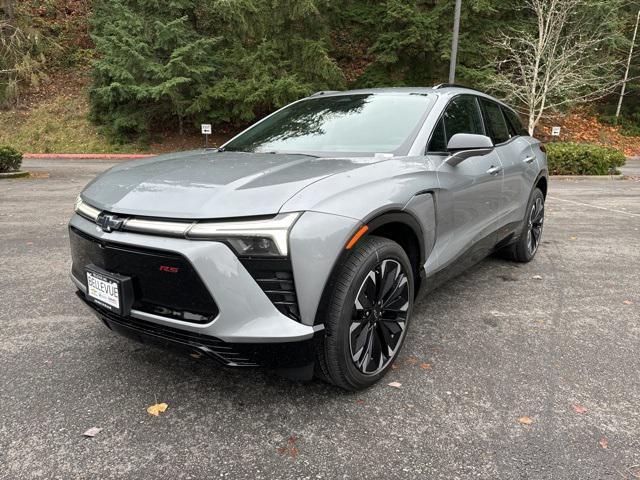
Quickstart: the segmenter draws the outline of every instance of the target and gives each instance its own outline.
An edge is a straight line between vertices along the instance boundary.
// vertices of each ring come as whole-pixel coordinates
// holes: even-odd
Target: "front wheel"
[[[528,262],[533,259],[540,245],[544,221],[544,205],[545,199],[541,189],[535,188],[528,203],[521,233],[517,242],[507,248],[505,252],[507,257],[512,260],[519,262]]]
[[[410,261],[400,245],[388,239],[369,235],[357,244],[340,270],[334,288],[325,320],[325,337],[317,352],[318,372],[321,378],[345,389],[355,391],[372,385],[385,375],[395,360],[403,344],[412,310],[414,294],[414,280]]]

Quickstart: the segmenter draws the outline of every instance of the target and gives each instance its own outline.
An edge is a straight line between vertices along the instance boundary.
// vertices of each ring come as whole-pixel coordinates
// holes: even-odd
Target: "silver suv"
[[[529,262],[540,245],[548,180],[544,147],[525,131],[516,113],[498,100],[472,89],[446,85],[431,88],[372,89],[343,92],[321,92],[296,102],[264,118],[216,150],[190,151],[120,164],[93,180],[78,197],[70,226],[72,277],[80,297],[109,328],[144,342],[176,347],[232,367],[265,366],[294,378],[307,379],[314,375],[348,390],[365,389],[386,374],[405,341],[417,292],[429,290],[492,252],[499,251],[514,261]]]

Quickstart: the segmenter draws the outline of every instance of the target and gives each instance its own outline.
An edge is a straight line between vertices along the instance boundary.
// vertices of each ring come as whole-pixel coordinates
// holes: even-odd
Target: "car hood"
[[[208,151],[203,150],[161,156],[119,164],[93,180],[81,194],[82,198],[91,205],[99,209],[121,214],[156,217],[199,219],[268,215],[277,213],[285,202],[295,194],[309,185],[328,176],[381,161],[381,158],[320,158],[299,154],[276,154]]]

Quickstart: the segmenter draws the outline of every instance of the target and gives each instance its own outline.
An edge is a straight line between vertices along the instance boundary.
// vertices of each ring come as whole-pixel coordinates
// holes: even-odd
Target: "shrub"
[[[22,154],[13,148],[8,146],[0,146],[0,173],[4,172],[17,171],[21,167],[22,159],[23,158]]]
[[[619,150],[612,148],[589,144],[569,143],[551,143],[547,145],[547,156],[550,175],[606,175],[618,172],[618,167],[624,166],[626,160],[624,154]]]

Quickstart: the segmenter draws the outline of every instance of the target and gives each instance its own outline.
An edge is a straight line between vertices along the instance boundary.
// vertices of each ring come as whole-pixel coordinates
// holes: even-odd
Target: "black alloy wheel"
[[[356,296],[350,328],[350,351],[351,357],[357,369],[365,375],[375,375],[388,366],[397,351],[406,330],[406,324],[409,305],[409,295],[408,278],[401,265],[397,260],[385,259],[367,274]]]
[[[406,252],[398,243],[386,238],[370,235],[361,239],[349,253],[344,263],[339,266],[328,301],[324,318],[324,335],[317,345],[316,375],[322,379],[347,390],[356,391],[372,386],[386,374],[399,354],[406,337],[414,302],[414,271]]]
[[[545,203],[545,196],[539,188],[535,188],[532,192],[526,209],[521,231],[514,243],[504,248],[500,252],[503,256],[511,260],[525,263],[531,261],[535,256],[540,246],[544,223]]]
[[[527,244],[528,250],[530,255],[533,256],[536,252],[540,243],[544,220],[544,198],[537,196],[531,207],[528,221]]]

